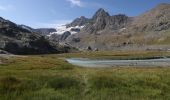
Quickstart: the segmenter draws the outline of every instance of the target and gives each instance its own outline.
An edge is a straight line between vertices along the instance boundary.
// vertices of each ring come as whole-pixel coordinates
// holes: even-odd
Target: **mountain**
[[[154,8],[138,16],[134,17],[129,17],[123,14],[113,15],[112,16],[107,12],[104,9],[100,8],[89,21],[85,24],[83,29],[81,29],[81,31],[76,34],[69,36],[66,40],[67,43],[77,48],[86,50],[86,48],[92,48],[92,50],[96,50],[94,49],[100,50],[129,49],[138,49],[141,47],[142,49],[146,49],[151,47],[158,48],[170,48],[170,12],[170,4],[160,4]]]
[[[76,33],[80,32],[80,31],[85,25],[86,24],[89,22],[89,19],[84,17],[84,16],[79,17],[81,18],[77,18],[70,23],[65,25],[57,26],[56,31],[52,32],[49,33],[51,34],[48,34],[49,37],[53,39],[56,39],[54,38],[58,39],[59,38],[58,37],[62,36],[62,34],[68,33],[68,32],[72,34],[76,34]],[[60,40],[64,41],[63,40],[63,39],[59,39]]]
[[[80,26],[84,26],[85,24],[89,22],[89,19],[83,16],[79,17],[81,18],[76,18],[74,21],[69,24],[66,25],[67,28],[72,27]]]
[[[67,42],[68,43],[78,48],[83,49],[90,48],[88,47],[95,49],[103,49],[107,50],[109,49],[113,49],[113,48],[116,43],[116,47],[118,45],[114,39],[118,37],[118,32],[123,30],[129,23],[131,23],[132,18],[129,17],[125,15],[121,14],[110,16],[104,9],[100,8],[94,15],[90,20],[79,33],[73,35],[68,37]]]
[[[89,19],[84,17],[84,16],[79,17],[81,18],[77,18],[74,20],[69,24],[64,25],[60,26],[59,25],[56,29],[56,32],[50,32],[52,33],[48,34],[49,38],[50,38],[53,40],[63,41],[62,42],[69,36],[70,33],[70,35],[73,34],[71,35],[78,33],[83,29],[81,28],[85,28],[84,27],[90,20]],[[64,39],[62,38],[64,35]]]
[[[105,11],[105,10],[101,8],[101,9],[98,10],[93,17],[90,22],[85,28],[85,33],[86,31],[90,33],[91,33],[95,32],[94,33],[98,31],[99,30],[103,30],[105,28],[106,24],[109,20],[110,15],[106,12]]]
[[[134,17],[130,17],[124,14],[110,15],[108,12],[101,8],[91,17],[93,18],[87,18],[83,16],[74,20],[69,24],[57,27],[56,29],[50,28],[46,28],[34,29],[28,26],[24,25],[18,25],[8,20],[6,20],[0,17],[0,50],[4,50],[10,53],[19,54],[33,54],[54,53],[69,52],[73,48],[77,48],[81,50],[131,50],[137,49],[141,50],[142,49],[149,50],[151,49],[166,50],[170,48],[170,4],[160,4],[154,8],[138,16]]]
[[[104,10],[105,9],[100,8],[95,14],[92,18],[90,23],[84,28],[84,32],[89,33],[97,33],[102,30],[118,30],[125,27],[125,26],[128,22],[129,20],[130,22],[130,18],[127,16],[122,14],[111,16],[108,14],[109,13]]]
[[[24,25],[18,25],[8,20],[6,20],[0,17],[0,49],[15,54],[36,54],[53,53],[61,53],[64,48],[65,47],[61,46],[54,42],[46,38],[42,35],[38,33],[32,31],[32,28],[28,27]]]
[[[49,37],[53,38],[53,36],[56,37],[58,35],[64,34],[70,32],[68,33],[74,34],[79,33],[77,32],[81,32],[80,31],[85,25],[86,24],[89,22],[89,19],[84,17],[84,16],[79,17],[81,18],[77,18],[70,23],[65,25],[59,26],[56,28],[56,32],[53,32],[49,35],[52,35]]]

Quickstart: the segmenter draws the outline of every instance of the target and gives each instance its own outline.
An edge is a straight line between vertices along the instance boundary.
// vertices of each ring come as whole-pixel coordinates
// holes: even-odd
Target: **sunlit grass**
[[[114,59],[115,58],[142,57],[165,56],[169,56],[169,52],[156,52],[158,51],[150,52],[137,51],[139,52],[128,51],[130,52],[90,52],[78,53],[55,55],[44,55],[32,56],[16,57],[4,60],[4,64],[0,64],[0,100],[151,100],[170,100],[170,68],[166,67],[167,68],[141,68],[120,67],[110,68],[102,68],[98,69],[94,68],[83,68],[74,66],[66,62],[63,58],[68,57],[84,57],[99,58],[101,57]]]

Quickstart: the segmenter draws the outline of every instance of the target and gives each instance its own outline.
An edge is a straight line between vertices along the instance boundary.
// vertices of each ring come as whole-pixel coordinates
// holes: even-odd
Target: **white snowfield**
[[[55,32],[49,33],[51,34],[47,36],[51,36],[53,34],[62,34],[67,31],[68,31],[72,34],[76,34],[78,32],[74,31],[72,31],[70,30],[74,28],[79,29],[81,29],[85,26],[79,26],[71,27],[67,28],[66,25],[60,25],[62,26],[57,26],[56,29],[57,32]]]

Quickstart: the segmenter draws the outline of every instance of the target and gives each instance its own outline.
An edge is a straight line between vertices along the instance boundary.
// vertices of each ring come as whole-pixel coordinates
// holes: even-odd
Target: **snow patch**
[[[73,31],[70,29],[80,29],[80,30],[85,26],[81,26],[69,27],[67,29],[66,25],[61,25],[63,26],[57,26],[56,28],[56,32],[49,33],[51,34],[47,36],[51,36],[53,34],[62,34],[67,31],[68,31],[72,34],[75,34],[79,32]]]

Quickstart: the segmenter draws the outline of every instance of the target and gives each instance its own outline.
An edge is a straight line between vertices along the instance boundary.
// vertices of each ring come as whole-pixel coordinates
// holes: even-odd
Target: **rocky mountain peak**
[[[125,27],[128,22],[129,18],[129,17],[123,14],[121,14],[110,16],[109,13],[104,10],[104,9],[101,8],[96,12],[91,20],[92,21],[88,24],[89,25],[85,27],[84,31],[87,33],[96,33],[102,30],[118,30]]]
[[[98,18],[102,18],[110,16],[108,12],[107,12],[102,8],[100,8],[100,10],[99,8],[95,14],[92,19],[95,20]]]
[[[76,18],[75,21],[74,19],[72,23],[66,25],[67,29],[69,27],[81,26],[84,26],[89,20],[89,19],[83,16],[79,17],[81,18]]]
[[[86,19],[86,17],[85,16],[81,16],[80,19]]]

